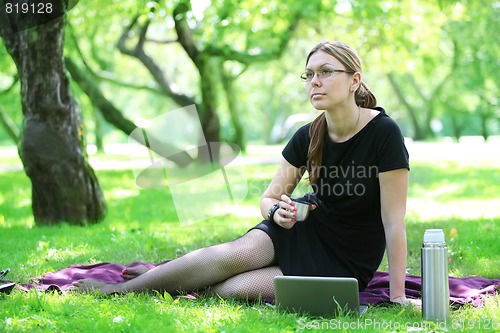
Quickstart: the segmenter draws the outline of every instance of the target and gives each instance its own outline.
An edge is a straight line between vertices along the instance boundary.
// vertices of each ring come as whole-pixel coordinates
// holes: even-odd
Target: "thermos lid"
[[[426,243],[444,243],[445,241],[444,233],[442,229],[427,229],[424,234],[424,238],[423,242]]]

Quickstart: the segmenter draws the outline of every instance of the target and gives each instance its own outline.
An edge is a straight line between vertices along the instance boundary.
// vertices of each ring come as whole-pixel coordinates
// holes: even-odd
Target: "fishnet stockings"
[[[242,273],[221,282],[210,288],[211,293],[219,295],[223,298],[233,297],[236,298],[252,300],[257,300],[261,298],[267,298],[274,297],[274,277],[283,275],[281,270],[277,265],[264,268],[258,269]]]
[[[181,257],[166,263],[122,284],[123,291],[137,291],[158,290],[173,293],[180,291],[188,292],[215,285],[223,281],[219,286],[220,293],[236,293],[238,286],[246,286],[250,281],[257,282],[258,278],[256,274],[262,268],[270,266],[275,262],[274,248],[271,240],[267,234],[260,230],[254,229],[234,241],[204,248],[191,252]],[[244,272],[255,271],[255,274],[243,275],[240,280],[235,277]],[[266,295],[270,290],[268,284],[263,284],[266,290]],[[259,289],[254,288],[252,295]],[[253,288],[247,287],[248,291]],[[234,277],[236,279],[228,279]]]

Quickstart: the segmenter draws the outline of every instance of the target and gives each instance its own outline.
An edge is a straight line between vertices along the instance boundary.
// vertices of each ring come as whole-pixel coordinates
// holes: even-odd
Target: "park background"
[[[379,103],[400,126],[406,138],[412,166],[408,204],[409,274],[419,275],[419,249],[424,229],[434,227],[444,228],[449,244],[450,274],[457,276],[479,275],[491,278],[500,277],[499,236],[500,115],[498,108],[498,39],[500,4],[495,1],[368,1],[190,1],[111,1],[71,2],[60,42],[52,43],[48,62],[31,57],[34,53],[17,54],[17,62],[29,65],[19,74],[16,62],[0,39],[0,183],[1,265],[13,269],[9,278],[18,282],[77,263],[149,261],[157,262],[180,255],[199,247],[233,239],[259,221],[259,197],[272,176],[283,144],[298,127],[313,119],[316,113],[308,102],[300,77],[308,51],[321,40],[342,40],[356,49],[363,60],[364,80],[376,95]],[[66,298],[50,295],[14,293],[8,298],[3,295],[0,328],[11,330],[68,331],[78,323],[84,332],[94,329],[140,331],[161,327],[184,331],[253,330],[295,331],[308,318],[277,314],[266,304],[247,304],[209,298],[197,303],[171,300],[163,294],[152,300],[144,296]],[[239,155],[251,191],[238,205],[225,205],[222,214],[192,225],[180,225],[169,191],[137,187],[133,168],[149,158],[128,143],[131,133],[165,113],[195,104],[203,133],[202,138],[208,142],[227,142],[238,148],[228,155]],[[56,218],[33,207],[33,184],[23,170],[33,159],[20,160],[18,148],[23,146],[26,120],[34,117],[45,120],[59,130],[72,128],[76,138],[74,147],[80,147],[81,170],[95,174],[100,191],[93,194],[104,208],[91,217]],[[74,101],[66,114],[77,121],[49,118],[39,101],[23,98],[36,95],[21,91],[21,83],[37,77],[43,82],[47,67],[68,76],[69,91]],[[491,298],[486,308],[456,311],[453,318],[469,325],[470,331],[480,331],[479,325],[498,324],[500,309],[497,298]],[[400,322],[420,322],[418,311],[390,307],[373,309],[369,318],[382,321],[397,317]],[[59,158],[53,161],[45,159],[38,173],[46,177],[40,184],[57,183],[58,173],[46,172],[60,166],[75,167]],[[16,34],[35,49],[45,42],[36,27]],[[60,186],[38,186],[38,190],[54,191],[54,197],[65,198]],[[57,141],[46,141],[50,149],[57,150]],[[53,213],[62,207],[45,203]],[[52,89],[51,80],[47,80],[46,89]],[[65,65],[59,72],[54,64]],[[151,324],[162,316],[161,324]],[[177,124],[181,133],[185,123]]]

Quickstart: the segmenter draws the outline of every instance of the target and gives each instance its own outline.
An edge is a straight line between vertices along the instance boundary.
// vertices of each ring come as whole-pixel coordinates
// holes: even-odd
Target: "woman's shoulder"
[[[309,132],[310,127],[312,122],[306,123],[308,124],[303,125],[296,130],[292,137],[292,139],[309,140],[310,135]]]
[[[399,126],[395,120],[388,115],[384,108],[378,106],[371,109],[375,112],[378,112],[374,118],[370,121],[380,130],[386,130],[391,128],[395,128],[399,129]]]
[[[305,133],[309,134],[309,129],[312,123],[313,122],[308,122],[310,123],[307,123],[299,128],[296,132],[300,132],[301,134]]]
[[[287,161],[291,164],[298,168],[305,166],[307,161],[307,154],[310,141],[309,131],[310,123],[302,126],[296,131],[288,142],[283,149],[282,154]]]

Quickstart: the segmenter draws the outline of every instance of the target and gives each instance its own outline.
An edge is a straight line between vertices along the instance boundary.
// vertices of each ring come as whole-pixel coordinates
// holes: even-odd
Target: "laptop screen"
[[[360,312],[358,284],[356,278],[334,277],[289,276],[276,276],[274,280],[276,303],[279,309],[291,312],[307,313],[314,316],[336,316],[340,314],[347,315],[359,315],[367,308],[363,307]]]

